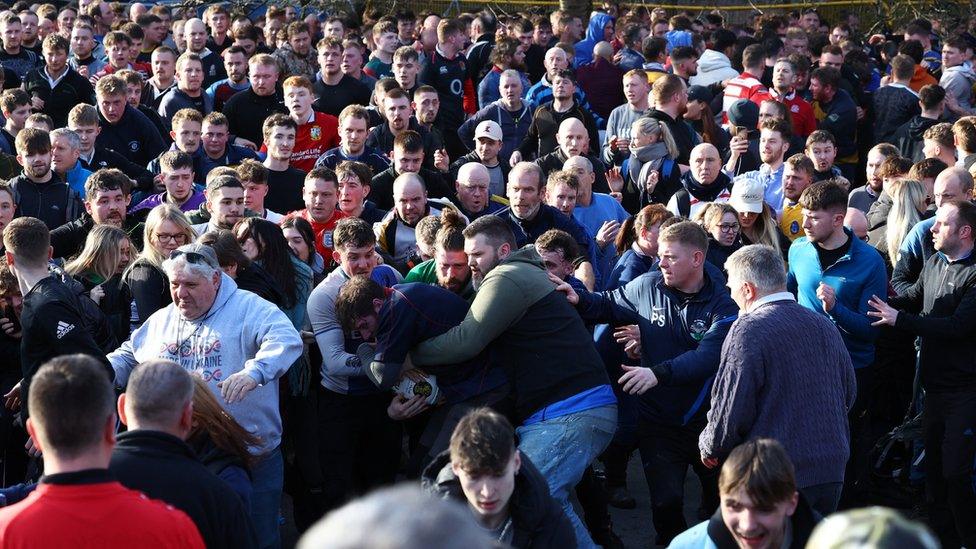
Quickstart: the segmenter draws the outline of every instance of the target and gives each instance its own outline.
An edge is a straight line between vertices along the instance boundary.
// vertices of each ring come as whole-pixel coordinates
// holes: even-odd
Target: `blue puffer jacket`
[[[604,28],[609,23],[613,23],[614,19],[609,15],[602,13],[597,13],[590,18],[585,38],[575,44],[575,56],[573,62],[573,67],[579,67],[592,61],[594,46],[599,42],[604,40]]]
[[[642,344],[642,365],[653,370],[660,384],[639,396],[638,406],[641,419],[676,426],[704,420],[708,405],[712,382],[719,365],[722,345],[732,323],[737,317],[738,309],[725,286],[725,278],[717,268],[706,263],[703,289],[687,300],[665,284],[662,272],[656,270],[643,274],[624,286],[613,291],[598,293],[581,293],[577,308],[584,321],[605,322],[615,325],[640,324]]]
[[[868,307],[867,302],[874,295],[884,298],[887,294],[887,273],[883,259],[876,249],[854,236],[846,227],[845,231],[851,240],[851,246],[848,252],[825,270],[821,266],[816,246],[805,237],[798,238],[790,247],[788,258],[789,268],[787,284],[789,291],[797,296],[798,303],[829,318],[838,328],[856,369],[868,366],[874,359],[874,345],[879,329],[871,325],[873,320],[867,316]],[[836,304],[828,314],[824,312],[822,302],[816,297],[816,291],[822,281],[836,291]]]

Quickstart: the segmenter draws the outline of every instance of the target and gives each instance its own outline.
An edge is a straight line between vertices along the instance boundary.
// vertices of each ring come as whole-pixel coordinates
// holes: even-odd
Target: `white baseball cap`
[[[503,141],[503,133],[501,128],[497,122],[486,120],[477,125],[474,138],[486,137],[495,141]]]
[[[738,213],[761,213],[763,210],[763,205],[765,189],[763,183],[758,180],[750,178],[742,178],[734,182],[729,203]]]

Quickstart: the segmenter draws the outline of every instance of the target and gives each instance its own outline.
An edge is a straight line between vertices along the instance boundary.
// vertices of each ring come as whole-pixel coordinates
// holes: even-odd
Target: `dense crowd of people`
[[[246,15],[214,2],[199,10],[85,0],[77,4],[0,4],[0,212],[4,257],[0,265],[1,473],[0,546],[277,547],[286,513],[308,547],[620,547],[607,507],[635,508],[626,473],[636,450],[651,501],[646,543],[680,548],[833,546],[852,532],[874,532],[897,547],[976,547],[976,254],[976,71],[974,26],[918,19],[883,34],[865,35],[855,12],[827,21],[813,8],[730,23],[716,12],[697,15],[609,3],[585,17],[562,11],[540,14],[327,13],[273,5]],[[921,433],[900,443],[901,471],[884,478],[878,468],[894,454],[892,437],[880,459],[872,449],[908,417]],[[697,517],[686,519],[685,484],[690,467],[702,487]],[[895,505],[926,524],[910,522],[877,504]]]

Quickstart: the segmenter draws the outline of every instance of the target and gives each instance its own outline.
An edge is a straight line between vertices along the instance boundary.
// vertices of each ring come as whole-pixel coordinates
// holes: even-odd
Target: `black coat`
[[[590,162],[592,166],[595,178],[592,188],[592,191],[607,194],[611,192],[606,177],[606,168],[602,161],[595,155],[589,154],[585,156]],[[547,178],[553,171],[562,170],[567,157],[559,147],[556,150],[537,159],[535,163],[541,167]]]
[[[546,479],[523,453],[521,457],[521,466],[515,478],[515,488],[510,501],[510,513],[514,529],[512,546],[518,549],[531,548],[569,548],[576,547],[576,540],[574,531],[562,508],[550,494]],[[453,500],[466,504],[466,500],[457,477],[453,473],[448,452],[443,452],[425,470],[422,477],[422,484],[425,490],[444,499]]]
[[[195,523],[208,548],[244,548],[257,546],[255,534],[247,513],[240,499],[229,486],[208,470],[185,442],[172,435],[163,432],[138,429],[119,434],[112,455],[109,469],[125,487],[143,492],[151,498],[162,500],[185,512]]]
[[[472,151],[469,153],[460,157],[452,162],[449,168],[449,177],[448,182],[449,184],[457,181],[457,175],[461,167],[465,164],[473,162],[476,163],[482,163],[481,160],[476,151]],[[503,178],[507,183],[510,167],[506,160],[498,158],[498,165],[500,168],[503,175]]]
[[[386,210],[394,209],[393,192],[393,184],[398,174],[392,166],[386,170],[375,175],[372,180],[369,198],[377,207]],[[429,198],[439,198],[450,197],[454,195],[453,188],[445,181],[444,176],[441,172],[427,169],[422,167],[418,174],[425,183]]]
[[[47,77],[44,67],[40,67],[27,74],[24,83],[24,90],[31,96],[36,95],[44,101],[43,112],[51,116],[54,123],[55,128],[67,126],[68,113],[76,105],[81,103],[94,104],[95,95],[93,87],[86,77],[84,77],[68,66],[67,71],[52,89]]]

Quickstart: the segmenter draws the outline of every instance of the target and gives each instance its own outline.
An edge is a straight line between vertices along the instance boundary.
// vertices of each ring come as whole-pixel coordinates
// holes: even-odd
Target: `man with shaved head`
[[[203,69],[203,89],[207,89],[217,81],[228,78],[220,56],[206,47],[209,34],[205,22],[198,18],[191,18],[184,24],[184,35],[186,42],[186,51],[200,56]]]
[[[538,165],[528,162],[520,162],[513,167],[510,173],[507,190],[507,197],[510,203],[509,207],[494,214],[505,220],[515,236],[516,243],[518,247],[533,243],[542,234],[550,229],[559,229],[569,233],[577,243],[584,260],[595,264],[597,254],[594,242],[587,234],[585,229],[576,221],[544,202],[546,178]],[[593,282],[584,280],[591,288]]]
[[[378,249],[388,256],[390,264],[404,275],[422,261],[418,250],[415,229],[420,220],[429,215],[439,215],[443,206],[428,201],[427,190],[423,179],[417,174],[408,172],[400,175],[393,181],[393,197],[394,207],[375,228]]]
[[[606,168],[597,155],[591,152],[590,137],[586,127],[578,118],[567,118],[560,123],[556,136],[558,148],[552,152],[537,159],[535,163],[540,166],[546,176],[557,170],[561,170],[566,161],[577,156],[581,156],[589,160],[595,177],[593,188],[599,193],[609,193],[610,189],[605,174]]]
[[[452,201],[464,215],[471,221],[483,215],[494,213],[503,209],[507,206],[508,202],[503,197],[490,193],[490,175],[488,169],[483,165],[477,162],[467,162],[458,168],[455,185],[456,195]]]
[[[682,175],[681,179],[682,187],[669,200],[667,207],[674,215],[692,219],[697,212],[710,202],[727,202],[731,196],[732,180],[721,170],[721,157],[716,147],[707,143],[702,143],[692,148],[690,156],[690,170]]]
[[[144,493],[152,498],[161,500],[187,513],[196,525],[208,547],[256,547],[256,539],[244,505],[229,483],[217,477],[200,462],[186,441],[193,426],[193,396],[195,384],[189,373],[175,362],[164,360],[151,360],[139,365],[130,376],[125,392],[118,399],[118,415],[129,430],[118,435],[109,469],[124,486]]]
[[[935,220],[934,216],[916,224],[904,239],[900,248],[898,260],[895,265],[891,280],[892,286],[898,294],[904,293],[917,281],[925,262],[935,251],[932,230]],[[942,171],[935,179],[933,194],[936,207],[952,200],[973,200],[974,179],[967,170],[959,166],[953,166]]]

